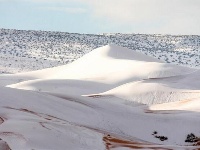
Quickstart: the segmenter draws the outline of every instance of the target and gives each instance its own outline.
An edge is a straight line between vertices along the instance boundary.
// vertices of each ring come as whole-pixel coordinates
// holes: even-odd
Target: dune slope
[[[117,149],[128,148],[136,149],[142,148],[146,149],[150,148],[167,149],[182,149],[186,148],[191,149],[198,148],[199,143],[200,131],[199,126],[200,122],[199,117],[200,83],[199,79],[200,71],[195,69],[168,64],[162,62],[151,57],[136,52],[131,50],[113,45],[108,45],[96,49],[74,62],[70,64],[58,67],[17,74],[0,76],[1,85],[0,88],[0,138],[7,143],[11,149],[72,149],[76,150],[81,149]],[[189,141],[187,137],[194,133],[193,141]],[[108,142],[113,144],[108,146]]]

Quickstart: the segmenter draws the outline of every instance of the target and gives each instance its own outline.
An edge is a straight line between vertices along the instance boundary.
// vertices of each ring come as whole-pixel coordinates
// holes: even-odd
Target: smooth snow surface
[[[199,139],[200,135],[199,103],[200,99],[200,70],[164,63],[154,58],[128,49],[113,45],[108,45],[96,49],[70,64],[52,68],[10,75],[0,75],[0,138],[3,142],[0,141],[0,146],[7,146],[12,149],[59,149],[82,150],[139,149],[196,149],[200,143]],[[195,135],[195,141],[191,142],[187,142],[187,136],[192,133]]]

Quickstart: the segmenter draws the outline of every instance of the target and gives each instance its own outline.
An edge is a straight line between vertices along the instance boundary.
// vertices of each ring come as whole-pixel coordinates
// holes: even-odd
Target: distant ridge
[[[199,58],[200,56],[200,36],[190,35],[177,36],[173,35],[159,35],[137,34],[104,34],[98,35],[88,34],[84,34],[61,32],[37,31],[14,30],[4,29],[0,29],[0,73],[13,73],[30,71],[53,67],[70,63],[96,48],[109,44],[113,44],[146,54],[146,55],[154,57],[165,62],[180,65],[191,67],[199,68],[200,64]]]

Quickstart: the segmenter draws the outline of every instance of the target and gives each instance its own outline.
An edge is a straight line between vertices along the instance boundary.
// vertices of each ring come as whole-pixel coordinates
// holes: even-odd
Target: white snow
[[[142,53],[146,55],[151,56],[168,63],[196,68],[199,68],[200,64],[199,57],[200,59],[200,36],[188,35],[158,35],[154,34],[150,35],[146,34],[123,34],[119,33],[113,34],[103,34],[99,35],[91,34],[85,34],[71,33],[59,32],[37,31],[14,30],[4,29],[0,29],[0,73],[14,73],[25,72],[34,70],[38,70],[46,68],[51,68],[57,66],[68,64],[81,57],[94,49],[111,43],[119,46],[128,48],[134,51]]]
[[[70,64],[57,67],[17,74],[3,75],[0,76],[0,139],[6,142],[11,149],[47,149],[94,150],[135,148],[137,147],[145,149],[156,148],[162,149],[166,148],[177,149],[192,149],[199,148],[199,146],[195,146],[198,142],[191,143],[185,142],[187,135],[193,133],[196,137],[200,137],[199,118],[200,83],[199,79],[200,73],[198,69],[189,68],[165,63],[154,58],[131,50],[110,44],[96,49]],[[158,138],[163,136],[167,138],[163,141]],[[156,130],[157,134],[153,134]]]

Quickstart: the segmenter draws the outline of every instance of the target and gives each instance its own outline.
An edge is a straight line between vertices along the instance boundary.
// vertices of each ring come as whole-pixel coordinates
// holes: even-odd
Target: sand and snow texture
[[[70,64],[52,68],[16,74],[4,75],[0,75],[0,138],[3,142],[0,141],[0,145],[13,149],[55,149],[86,150],[137,149],[193,149],[198,148],[200,133],[199,121],[200,101],[200,71],[196,69],[168,64],[154,58],[128,49],[113,45],[108,45],[96,49]]]

